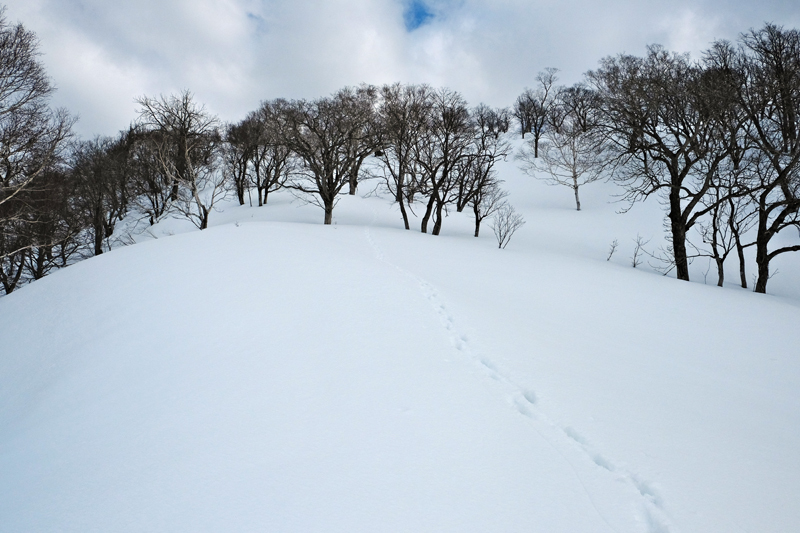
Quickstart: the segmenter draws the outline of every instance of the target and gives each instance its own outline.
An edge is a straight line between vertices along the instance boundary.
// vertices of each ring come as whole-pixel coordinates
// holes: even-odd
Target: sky
[[[729,1],[714,0],[658,2],[627,0],[597,1],[479,0],[151,0],[6,0],[6,19],[20,22],[39,36],[41,59],[58,90],[52,102],[80,117],[75,129],[80,136],[111,135],[126,128],[137,116],[136,98],[190,90],[198,101],[224,121],[238,121],[262,101],[279,97],[291,99],[324,97],[342,87],[362,83],[427,83],[460,91],[471,104],[510,105],[523,88],[534,85],[536,73],[548,67],[560,68],[560,84],[574,84],[603,57],[620,53],[643,54],[648,44],[658,43],[676,51],[698,55],[715,39],[735,40],[740,33],[770,21],[788,28],[800,27],[800,6],[795,0]]]

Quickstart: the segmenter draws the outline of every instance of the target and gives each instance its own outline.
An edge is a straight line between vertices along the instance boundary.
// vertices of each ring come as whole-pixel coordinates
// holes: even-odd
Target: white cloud
[[[307,98],[328,94],[345,85],[402,81],[445,85],[462,92],[470,102],[485,101],[493,105],[509,105],[524,86],[532,84],[536,72],[548,66],[560,67],[562,82],[574,83],[603,56],[624,52],[642,54],[649,43],[660,42],[667,47],[696,54],[714,38],[735,39],[738,33],[772,20],[790,26],[800,25],[800,8],[784,1],[744,3],[737,7],[719,0],[683,1],[667,5],[621,0],[600,3],[575,0],[548,2],[540,0],[428,0],[433,18],[417,30],[407,33],[403,19],[404,0],[148,0],[109,2],[102,0],[8,0],[8,19],[22,21],[39,36],[46,68],[60,89],[55,101],[83,117],[78,129],[83,136],[123,130],[134,115],[134,96],[167,93],[187,88],[225,120],[236,120],[268,97]]]

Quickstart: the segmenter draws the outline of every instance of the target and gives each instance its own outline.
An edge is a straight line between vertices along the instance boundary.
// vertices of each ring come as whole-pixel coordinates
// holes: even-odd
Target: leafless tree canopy
[[[516,213],[513,207],[506,202],[502,202],[495,212],[492,228],[498,243],[498,247],[502,249],[506,248],[511,238],[517,230],[525,224],[524,218],[520,214]]]
[[[154,97],[142,97],[136,100],[140,107],[138,127],[147,133],[146,139],[162,172],[171,188],[170,200],[175,203],[176,210],[188,218],[201,229],[207,228],[209,215],[215,203],[224,195],[226,184],[218,171],[221,140],[219,129],[219,120],[194,101],[193,95],[187,90],[177,95]]]
[[[48,104],[53,88],[38,58],[38,43],[35,35],[21,24],[11,25],[6,19],[3,7],[0,11],[0,280],[6,293],[11,292],[22,279],[25,266],[33,267],[33,277],[41,277],[47,268],[43,263],[52,264],[61,251],[61,243],[70,232],[58,218],[67,208],[52,190],[60,187],[64,193],[63,175],[58,168],[73,121],[65,110],[52,110]]]
[[[364,86],[356,89],[345,88],[330,97],[309,101],[295,101],[288,105],[286,111],[286,144],[299,160],[297,171],[291,178],[287,186],[301,194],[308,200],[324,210],[324,224],[331,224],[337,197],[345,186],[349,186],[354,194],[362,161],[377,150],[380,144],[375,126],[375,87]]]
[[[519,129],[523,139],[527,133],[532,133],[533,140],[534,157],[538,157],[538,148],[541,137],[547,127],[547,118],[554,100],[554,92],[558,69],[554,68],[548,68],[536,75],[535,80],[537,84],[534,89],[526,88],[516,101],[513,108],[513,113],[518,123]]]
[[[529,174],[542,178],[549,184],[567,186],[573,190],[577,211],[581,209],[579,187],[603,178],[604,160],[604,148],[598,125],[600,105],[598,93],[582,84],[578,84],[568,88],[558,88],[554,90],[553,104],[550,108],[547,117],[548,126],[543,133],[541,144],[537,147],[535,140],[528,141],[516,157],[523,162],[522,170]]]

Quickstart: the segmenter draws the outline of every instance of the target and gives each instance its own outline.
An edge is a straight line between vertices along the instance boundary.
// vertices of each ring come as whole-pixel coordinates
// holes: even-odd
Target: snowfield
[[[178,220],[164,220],[139,242],[72,266],[0,299],[0,532],[45,531],[188,532],[209,531],[336,532],[618,532],[674,533],[785,532],[800,528],[800,255],[782,256],[766,296],[736,287],[736,258],[730,259],[726,288],[716,288],[713,268],[703,284],[707,263],[696,261],[691,284],[660,275],[646,265],[630,268],[632,240],[639,232],[655,248],[661,238],[662,215],[655,201],[616,215],[609,184],[593,184],[582,190],[584,212],[574,212],[570,190],[547,187],[514,171],[512,162],[504,170],[511,201],[528,221],[505,250],[498,250],[488,222],[475,240],[468,214],[450,214],[439,237],[402,230],[398,212],[387,199],[374,196],[343,197],[334,213],[335,225],[322,226],[322,212],[280,192],[263,208],[226,204],[203,233]],[[606,262],[608,246],[617,237],[621,248]]]

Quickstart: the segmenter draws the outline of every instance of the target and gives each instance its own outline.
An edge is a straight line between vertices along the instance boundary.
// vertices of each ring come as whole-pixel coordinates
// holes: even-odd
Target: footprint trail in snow
[[[536,407],[537,399],[535,392],[518,384],[506,374],[489,358],[472,349],[468,336],[460,331],[453,316],[434,286],[424,279],[388,260],[380,247],[374,240],[370,227],[366,226],[364,230],[365,237],[372,249],[375,258],[415,281],[424,297],[438,316],[443,327],[447,332],[454,349],[473,363],[479,372],[498,383],[502,388],[509,406],[528,419],[535,430],[568,464],[598,515],[612,531],[620,533],[608,520],[598,507],[594,497],[579,473],[573,460],[567,457],[565,448],[579,451],[584,460],[588,460],[618,481],[622,481],[633,487],[642,500],[638,503],[642,513],[639,519],[645,533],[670,533],[671,528],[660,496],[652,486],[635,474],[609,460],[589,444],[587,440],[571,427],[562,427],[551,420]]]

